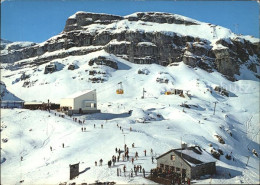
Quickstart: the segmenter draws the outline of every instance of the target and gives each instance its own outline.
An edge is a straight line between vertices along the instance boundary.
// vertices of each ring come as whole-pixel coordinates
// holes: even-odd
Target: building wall
[[[72,107],[73,110],[74,108],[74,99],[70,98],[72,99],[66,98],[65,99],[61,99],[60,103],[60,107]]]
[[[206,163],[201,165],[197,165],[197,166],[192,168],[192,179],[199,178],[201,176],[209,174],[213,174],[216,173],[216,169],[215,162],[210,162],[212,163]]]
[[[163,164],[165,168],[165,165],[170,165],[168,166],[172,167],[170,166],[175,167],[175,171],[176,173],[176,168],[185,169],[186,171],[186,177],[191,178],[191,168],[187,163],[183,161],[183,159],[178,156],[178,155],[173,152],[175,151],[173,151],[171,152],[166,155],[162,157],[157,160],[157,167],[160,167],[161,164]],[[174,155],[175,155],[175,160],[171,160],[171,156]]]
[[[72,109],[77,110],[81,108],[83,110],[96,110],[97,108],[97,104],[96,91],[94,91],[96,90],[92,91],[83,95],[80,96],[76,98],[75,97],[74,108]],[[84,101],[95,101],[95,107],[86,107],[86,102]]]

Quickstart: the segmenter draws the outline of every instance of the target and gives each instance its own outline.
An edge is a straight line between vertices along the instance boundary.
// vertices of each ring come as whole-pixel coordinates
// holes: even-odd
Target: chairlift
[[[124,94],[123,85],[122,87],[122,82],[119,82],[118,85],[118,89],[116,91],[117,94]]]
[[[167,91],[166,90],[165,95],[171,95],[173,93],[171,91]]]

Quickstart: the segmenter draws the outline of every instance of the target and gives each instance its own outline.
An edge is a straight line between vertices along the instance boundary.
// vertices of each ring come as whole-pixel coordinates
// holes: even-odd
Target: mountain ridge
[[[83,55],[103,49],[108,53],[112,54],[125,59],[133,63],[142,63],[146,64],[155,63],[166,66],[172,63],[183,61],[184,63],[193,67],[197,66],[209,71],[213,69],[217,70],[231,80],[236,80],[236,75],[240,75],[240,66],[245,65],[259,79],[260,66],[256,61],[260,59],[259,39],[254,38],[247,36],[236,35],[229,30],[220,26],[210,24],[197,21],[193,19],[175,14],[155,12],[139,12],[124,16],[120,16],[108,14],[81,12],[78,12],[68,18],[63,31],[59,34],[50,38],[45,42],[17,50],[13,50],[6,54],[2,54],[1,61],[9,69],[17,69],[29,64],[40,65],[55,59],[64,58],[70,55]],[[11,68],[8,63],[15,63]],[[93,47],[86,49],[82,47]]]

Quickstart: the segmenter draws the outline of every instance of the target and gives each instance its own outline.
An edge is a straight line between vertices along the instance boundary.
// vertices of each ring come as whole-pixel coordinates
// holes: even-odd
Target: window
[[[164,168],[164,164],[160,164],[160,168]]]
[[[176,168],[176,172],[180,172],[180,168]]]
[[[175,155],[171,155],[171,160],[175,161]]]
[[[174,166],[170,166],[170,169],[173,173],[175,171],[175,167]]]
[[[205,168],[202,168],[202,170],[201,168],[202,174],[206,174],[206,172]]]

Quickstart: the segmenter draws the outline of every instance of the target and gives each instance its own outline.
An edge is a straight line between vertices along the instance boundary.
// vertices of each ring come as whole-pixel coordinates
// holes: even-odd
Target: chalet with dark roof
[[[156,158],[157,160],[157,167],[164,169],[166,171],[170,171],[178,173],[182,175],[182,177],[186,177],[190,179],[194,179],[198,178],[203,175],[212,174],[216,173],[216,162],[214,158],[207,152],[203,150],[198,146],[194,146],[190,147],[184,147],[177,149],[173,149],[163,154]]]

